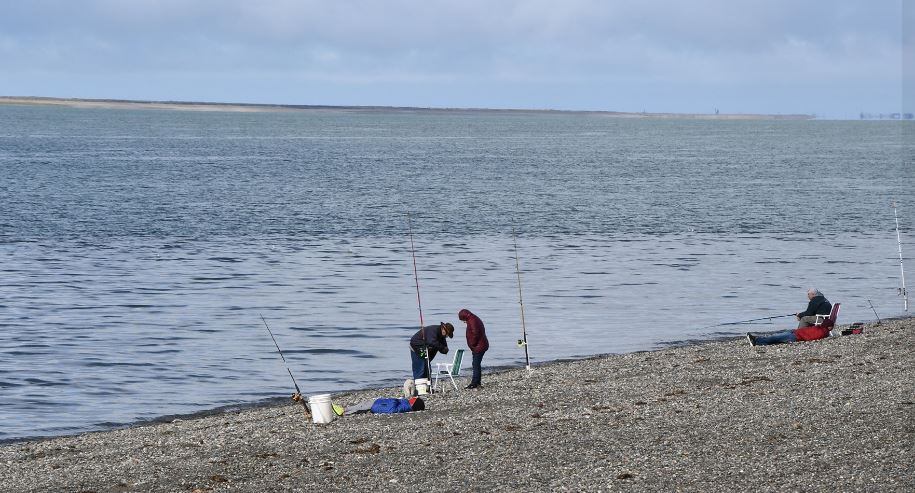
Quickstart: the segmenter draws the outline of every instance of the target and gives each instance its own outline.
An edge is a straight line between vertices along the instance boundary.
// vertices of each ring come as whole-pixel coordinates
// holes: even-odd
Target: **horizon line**
[[[749,119],[774,119],[805,120],[816,119],[816,114],[716,113],[638,112],[603,110],[579,110],[544,108],[540,109],[526,108],[452,107],[416,106],[351,105],[292,104],[164,100],[144,100],[101,98],[69,98],[42,96],[0,96],[0,104],[26,104],[105,108],[169,109],[191,111],[306,111],[310,110],[333,111],[390,111],[413,112],[490,112],[513,113],[552,113],[589,114],[623,118],[718,119],[726,120]]]

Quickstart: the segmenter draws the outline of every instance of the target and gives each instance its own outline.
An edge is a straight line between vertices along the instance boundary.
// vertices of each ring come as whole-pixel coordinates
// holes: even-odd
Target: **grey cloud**
[[[673,0],[651,2],[582,0],[556,1],[347,1],[279,0],[256,2],[241,0],[180,0],[86,1],[39,0],[30,2],[8,2],[0,19],[0,56],[7,70],[17,73],[204,74],[286,74],[299,80],[356,82],[363,81],[465,82],[484,85],[487,80],[546,86],[572,81],[615,81],[621,83],[717,84],[725,85],[771,81],[808,84],[848,79],[882,86],[900,72],[901,0],[874,2],[854,0],[819,1]]]
[[[804,39],[826,48],[838,49],[849,34],[874,39],[898,39],[899,0],[887,2],[841,1],[799,2],[772,0],[766,2],[710,0],[642,2],[571,1],[567,2],[537,1],[496,2],[477,0],[458,2],[386,1],[321,2],[315,0],[258,2],[239,0],[214,1],[136,0],[129,2],[102,0],[78,2],[40,1],[14,3],[0,22],[4,32],[17,32],[33,38],[66,40],[71,35],[81,33],[128,43],[138,40],[167,41],[166,35],[192,40],[197,37],[256,46],[287,43],[324,44],[355,51],[378,52],[433,46],[450,51],[460,51],[461,47],[498,49],[501,45],[550,43],[583,49],[597,43],[633,39],[684,50],[760,51],[787,38]]]

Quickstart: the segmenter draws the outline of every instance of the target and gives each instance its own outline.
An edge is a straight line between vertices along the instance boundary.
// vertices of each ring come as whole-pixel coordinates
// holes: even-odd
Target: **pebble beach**
[[[484,375],[482,389],[451,391],[428,397],[426,411],[405,414],[348,416],[317,426],[304,418],[301,407],[294,402],[101,432],[0,445],[0,491],[146,492],[275,491],[367,491],[390,490],[473,491],[915,491],[915,381],[912,377],[915,320],[903,319],[866,324],[863,334],[788,345],[750,347],[744,338],[695,344],[653,351],[550,363]],[[334,402],[345,405],[376,397],[399,397],[399,387],[334,395]]]

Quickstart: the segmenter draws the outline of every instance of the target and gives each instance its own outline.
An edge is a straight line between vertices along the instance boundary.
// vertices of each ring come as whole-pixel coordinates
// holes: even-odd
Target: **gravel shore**
[[[311,425],[294,403],[112,431],[0,446],[0,491],[171,491],[410,491],[822,491],[915,491],[915,357],[915,319],[906,319],[866,325],[864,334],[790,345],[751,347],[743,339],[553,364],[483,376],[483,389],[437,394],[427,400],[427,411],[398,415],[363,415],[340,418],[328,425]],[[370,397],[397,396],[401,389],[388,388],[337,395],[333,400],[347,405]]]

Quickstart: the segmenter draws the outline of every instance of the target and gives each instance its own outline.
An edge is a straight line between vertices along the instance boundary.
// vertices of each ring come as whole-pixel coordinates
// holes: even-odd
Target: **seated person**
[[[831,325],[814,326],[818,315],[829,315],[832,309],[832,305],[823,295],[820,291],[811,287],[807,292],[809,302],[806,310],[795,315],[799,322],[798,329],[783,331],[763,336],[756,336],[747,332],[746,337],[751,346],[818,340],[829,336]]]
[[[816,315],[829,315],[832,308],[831,304],[820,291],[815,288],[810,288],[807,292],[807,297],[809,301],[807,309],[802,312],[795,314],[795,316],[799,322],[798,328],[801,328],[814,325],[817,319]]]

